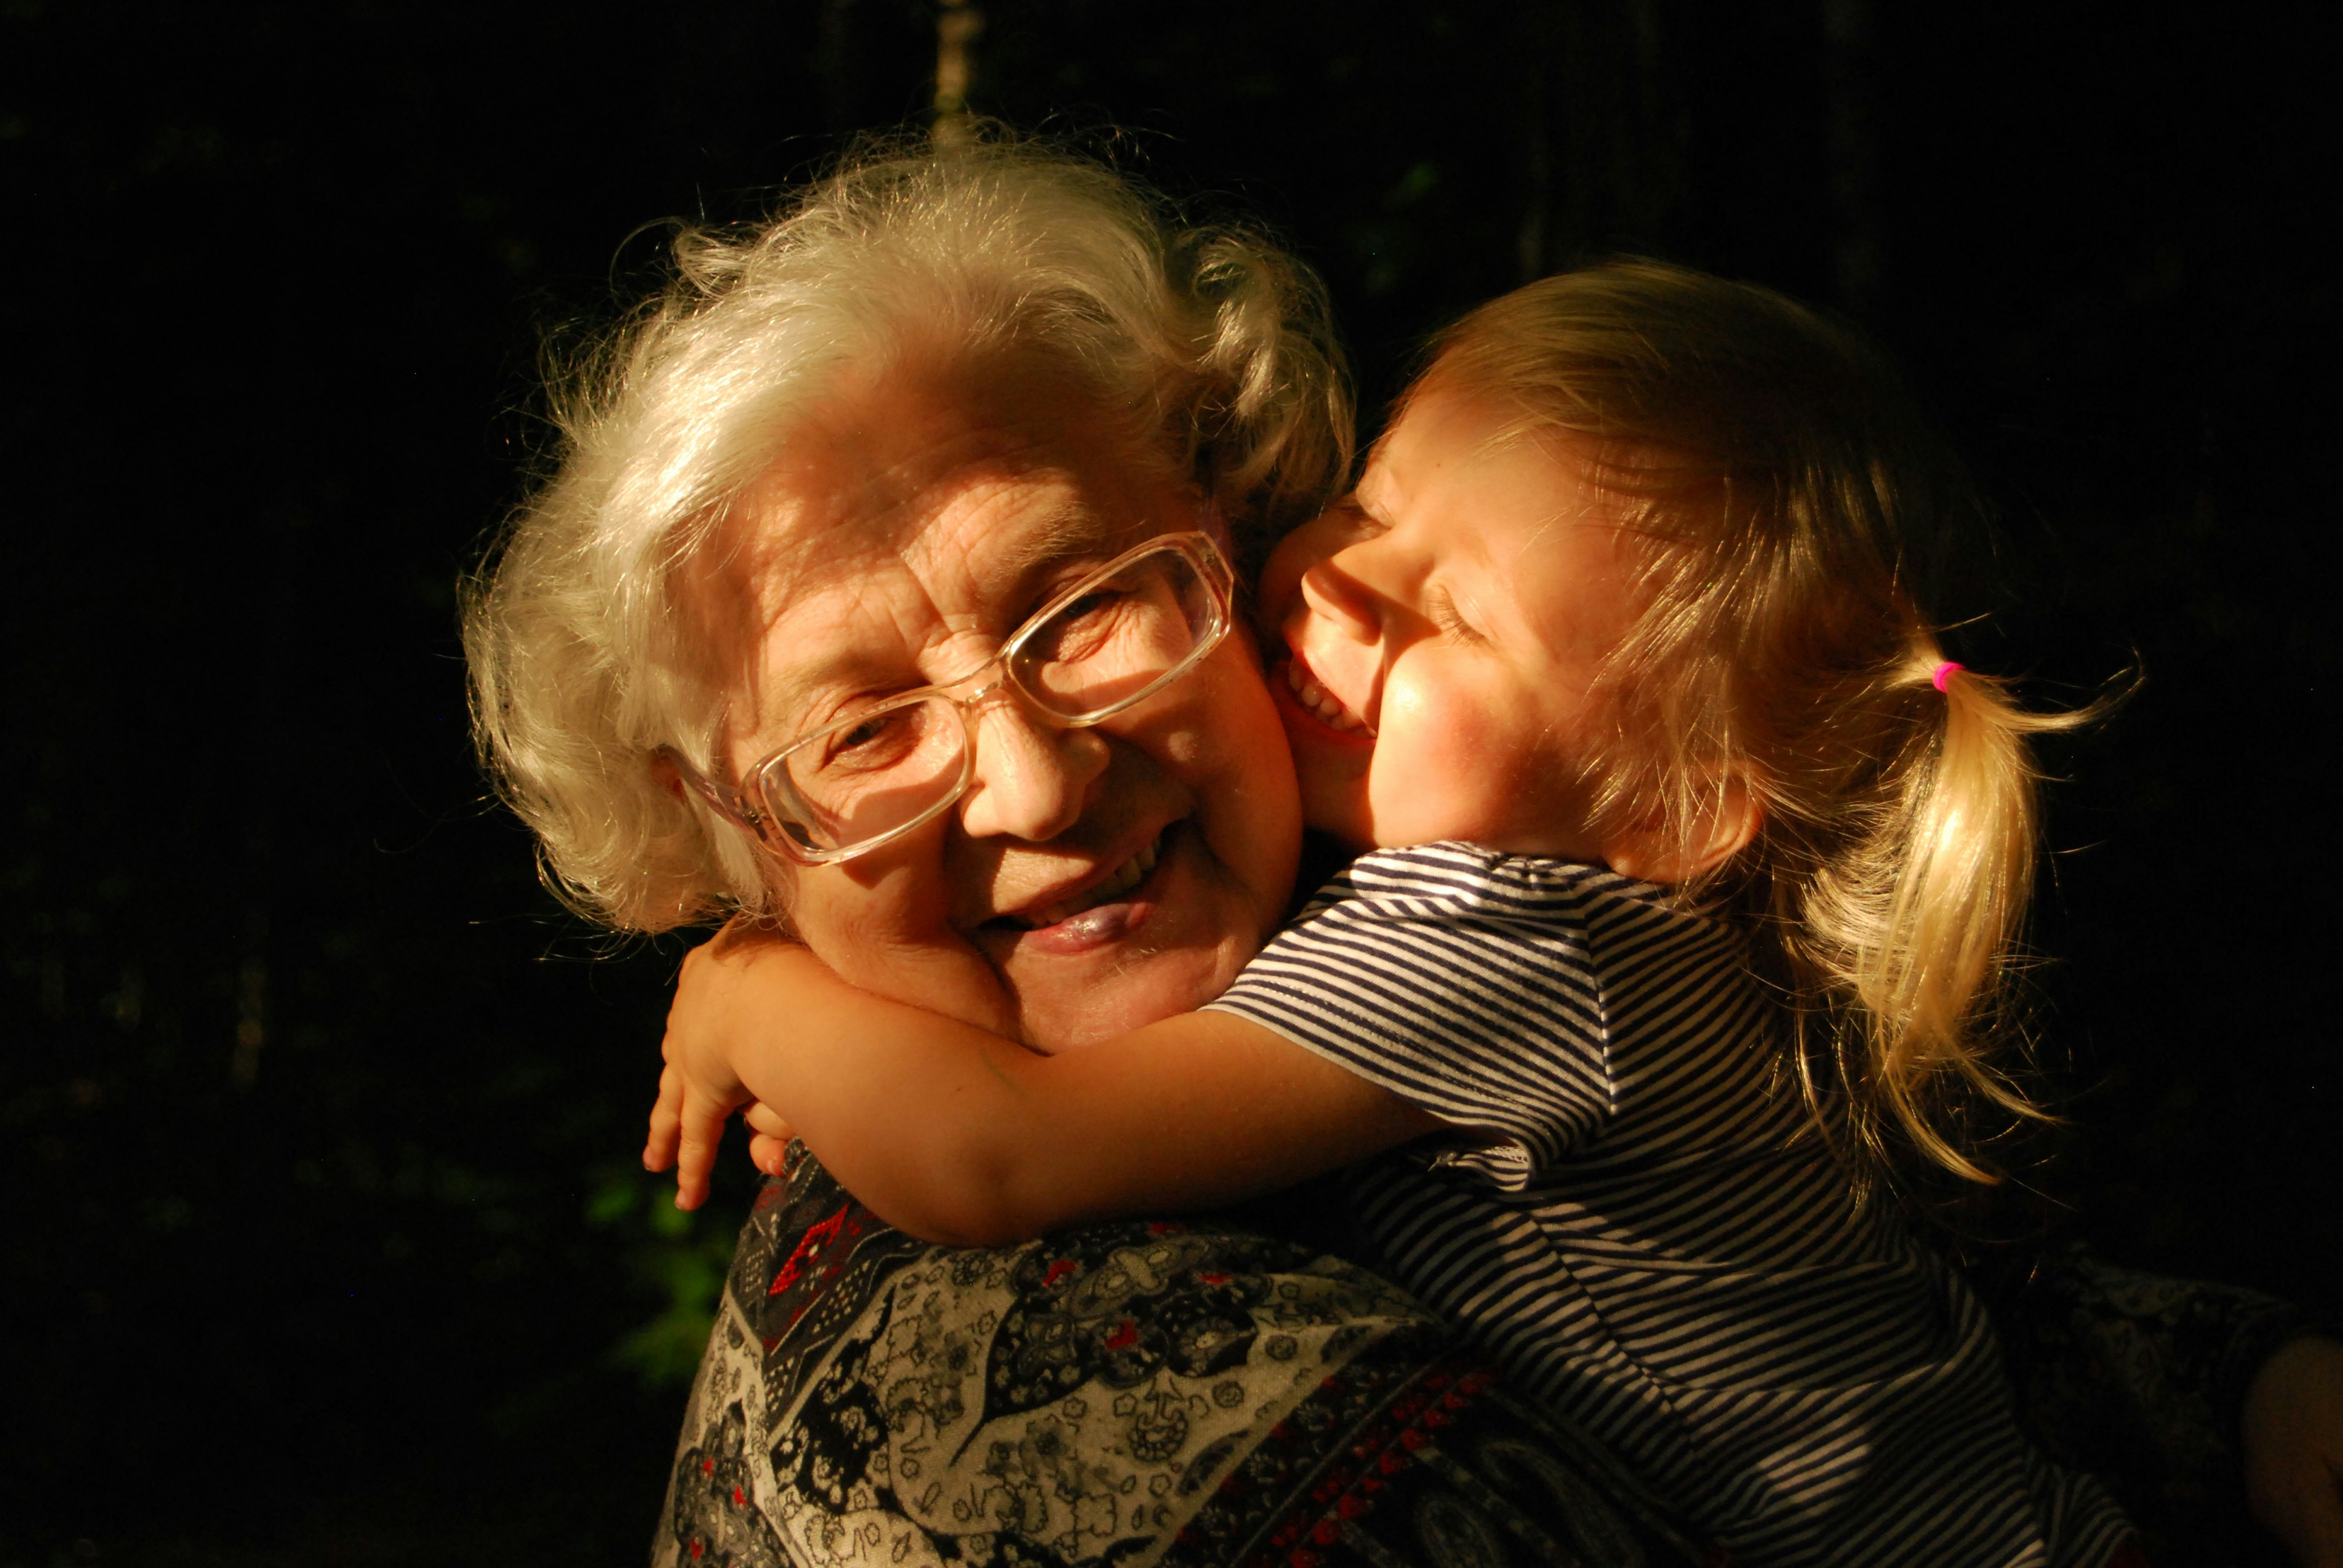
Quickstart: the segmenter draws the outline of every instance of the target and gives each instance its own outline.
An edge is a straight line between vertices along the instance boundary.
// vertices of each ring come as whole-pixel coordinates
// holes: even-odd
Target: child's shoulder
[[[1624,899],[1639,904],[1665,900],[1665,890],[1620,875],[1599,865],[1544,857],[1518,855],[1460,839],[1367,851],[1341,869],[1310,903],[1312,911],[1353,900],[1426,901],[1460,907],[1516,909],[1531,912]]]

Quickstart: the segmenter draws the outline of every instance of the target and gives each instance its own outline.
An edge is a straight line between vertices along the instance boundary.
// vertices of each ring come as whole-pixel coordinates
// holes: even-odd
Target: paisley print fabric
[[[1714,1561],[1590,1441],[1515,1400],[1421,1307],[1374,1275],[1306,1247],[1208,1222],[1101,1224],[1013,1248],[956,1251],[913,1241],[858,1205],[800,1148],[785,1177],[768,1183],[745,1231],[691,1402],[653,1562],[666,1568],[928,1564],[1338,1567],[1684,1564]]]
[[[1973,1269],[2001,1322],[2022,1415],[2042,1450],[2067,1464],[2090,1466],[2139,1524],[2154,1561],[2219,1568],[2258,1559],[2258,1531],[2247,1512],[2243,1485],[2242,1413],[2250,1383],[2269,1356],[2299,1334],[2338,1337],[2338,1327],[2288,1302],[2240,1287],[2159,1276],[2108,1264],[2071,1242],[2041,1253],[2014,1251]]]

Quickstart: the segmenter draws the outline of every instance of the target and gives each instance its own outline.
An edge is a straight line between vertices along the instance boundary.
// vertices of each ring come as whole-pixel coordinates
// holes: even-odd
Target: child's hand
[[[795,1136],[794,1129],[776,1112],[761,1102],[753,1102],[746,1108],[742,1117],[751,1131],[749,1152],[752,1162],[768,1176],[779,1177],[785,1173],[786,1151]]]
[[[768,949],[790,947],[783,940],[736,920],[686,957],[662,1044],[666,1064],[651,1114],[643,1163],[653,1171],[677,1167],[678,1207],[696,1210],[704,1201],[724,1124],[733,1111],[754,1101],[736,1067],[741,1052],[754,1048],[759,1030],[770,1031],[772,1014],[749,983],[758,956]]]

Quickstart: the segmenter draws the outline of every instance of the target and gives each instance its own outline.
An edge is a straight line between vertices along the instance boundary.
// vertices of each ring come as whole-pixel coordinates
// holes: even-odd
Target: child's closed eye
[[[1341,532],[1346,542],[1353,543],[1378,537],[1390,531],[1390,525],[1371,513],[1353,492],[1343,497],[1322,513],[1322,520]]]
[[[1433,622],[1443,635],[1455,641],[1473,644],[1486,643],[1486,637],[1466,619],[1449,589],[1436,584],[1426,594],[1426,608]]]

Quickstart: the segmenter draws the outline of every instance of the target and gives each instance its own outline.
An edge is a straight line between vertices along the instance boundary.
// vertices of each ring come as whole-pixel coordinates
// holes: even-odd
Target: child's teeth
[[[1304,668],[1297,658],[1285,663],[1286,682],[1300,702],[1332,728],[1342,730],[1365,729],[1364,721],[1354,715],[1337,699],[1328,692],[1315,678],[1303,673]]]

